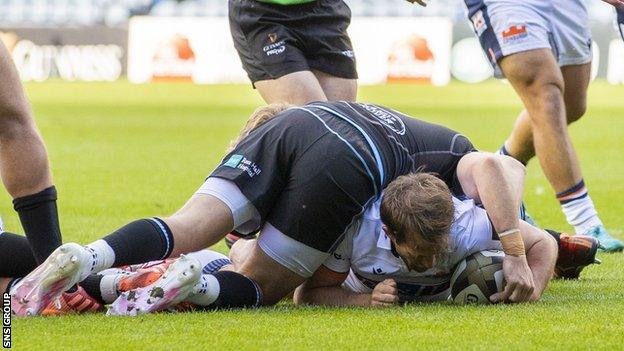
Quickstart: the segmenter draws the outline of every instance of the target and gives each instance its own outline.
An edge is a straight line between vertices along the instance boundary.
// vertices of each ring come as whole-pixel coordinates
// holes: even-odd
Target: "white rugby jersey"
[[[485,210],[475,204],[473,200],[460,200],[454,197],[455,219],[451,227],[449,250],[437,257],[435,266],[424,272],[409,271],[400,257],[395,256],[392,249],[391,242],[383,230],[380,218],[380,199],[371,205],[358,222],[351,226],[342,243],[324,263],[327,268],[337,272],[351,272],[343,286],[359,293],[370,293],[377,283],[389,278],[394,279],[397,283],[400,301],[425,300],[432,298],[438,298],[448,293],[451,273],[456,264],[469,255],[484,250],[502,250],[500,242],[493,238],[493,228]]]

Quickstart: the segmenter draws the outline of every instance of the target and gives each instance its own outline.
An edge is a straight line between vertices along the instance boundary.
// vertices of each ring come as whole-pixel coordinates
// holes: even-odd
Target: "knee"
[[[563,83],[555,80],[548,80],[544,81],[538,82],[530,89],[530,93],[531,103],[539,113],[531,114],[532,123],[537,126],[545,126],[563,128],[567,125],[565,119],[565,107],[563,97]]]
[[[0,107],[0,138],[4,139],[11,138],[16,138],[27,133],[35,132],[34,124],[31,115],[30,109],[27,103],[12,102]]]
[[[586,112],[587,106],[585,99],[580,99],[566,104],[566,116],[568,124],[573,123],[577,121],[582,117],[583,117]]]

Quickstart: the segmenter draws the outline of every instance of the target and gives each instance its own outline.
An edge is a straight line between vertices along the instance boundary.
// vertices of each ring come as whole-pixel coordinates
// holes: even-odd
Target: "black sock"
[[[556,241],[559,246],[560,241],[560,237],[561,233],[558,232],[553,230],[547,229],[545,229],[547,233],[551,235]]]
[[[36,268],[37,264],[29,243],[26,237],[7,232],[0,233],[0,277],[22,277],[26,275]]]
[[[262,294],[260,289],[256,283],[251,279],[241,274],[230,271],[220,271],[213,274],[219,283],[220,289],[219,295],[217,299],[209,308],[220,308],[224,309],[250,307],[258,307],[262,302]]]
[[[14,208],[18,213],[22,226],[38,264],[40,264],[58,247],[62,244],[56,201],[57,197],[56,187],[52,186],[38,193],[18,198],[13,200]]]
[[[137,264],[155,260],[159,260],[167,258],[172,252],[174,243],[171,231],[164,221],[158,218],[151,218],[149,219],[143,219],[132,222],[103,238],[113,250],[115,254],[115,261],[113,266],[117,266]]]
[[[100,286],[101,281],[104,276],[97,274],[90,274],[84,281],[80,282],[80,286],[92,297],[101,304],[105,306],[106,302],[103,299]]]

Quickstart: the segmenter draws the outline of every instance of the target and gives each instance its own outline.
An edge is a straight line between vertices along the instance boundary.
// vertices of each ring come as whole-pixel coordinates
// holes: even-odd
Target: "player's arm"
[[[505,290],[500,297],[502,301],[520,302],[529,301],[534,290],[534,284],[533,277],[526,258],[524,244],[520,229],[518,216],[524,184],[525,169],[523,165],[510,157],[480,152],[474,152],[464,155],[460,160],[457,167],[457,177],[462,188],[466,195],[482,203],[489,215],[493,225],[500,238],[506,256],[503,265],[505,278],[507,282]]]
[[[557,258],[558,252],[557,244],[553,237],[549,235],[541,229],[534,227],[521,220],[520,227],[525,246],[527,260],[532,272],[535,288],[530,298],[530,301],[535,301],[539,299],[546,288],[553,274]],[[491,296],[494,302],[499,301],[502,293]]]
[[[377,285],[371,294],[358,293],[342,288],[341,285],[347,277],[348,272],[336,272],[322,265],[314,275],[297,288],[294,295],[294,300],[295,304],[303,304],[329,306],[359,306],[363,307],[374,306],[389,306],[398,302],[397,288],[395,282],[391,279],[385,280]]]

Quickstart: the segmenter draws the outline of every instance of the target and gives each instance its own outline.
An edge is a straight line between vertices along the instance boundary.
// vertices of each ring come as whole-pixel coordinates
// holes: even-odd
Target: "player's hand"
[[[424,7],[428,6],[427,5],[424,0],[405,0],[413,4],[414,3],[416,3]],[[612,1],[619,1],[617,0],[609,0]],[[608,0],[603,0],[606,1]]]
[[[624,10],[624,0],[602,0],[605,2],[612,5],[621,10]]]
[[[391,306],[398,303],[398,293],[397,286],[396,282],[392,279],[386,279],[376,285],[371,295],[370,306]]]
[[[506,283],[504,291],[491,296],[490,299],[494,303],[507,301],[516,303],[530,301],[532,295],[534,291],[535,287],[532,274],[525,256],[516,256],[506,255],[503,264],[503,270]]]

